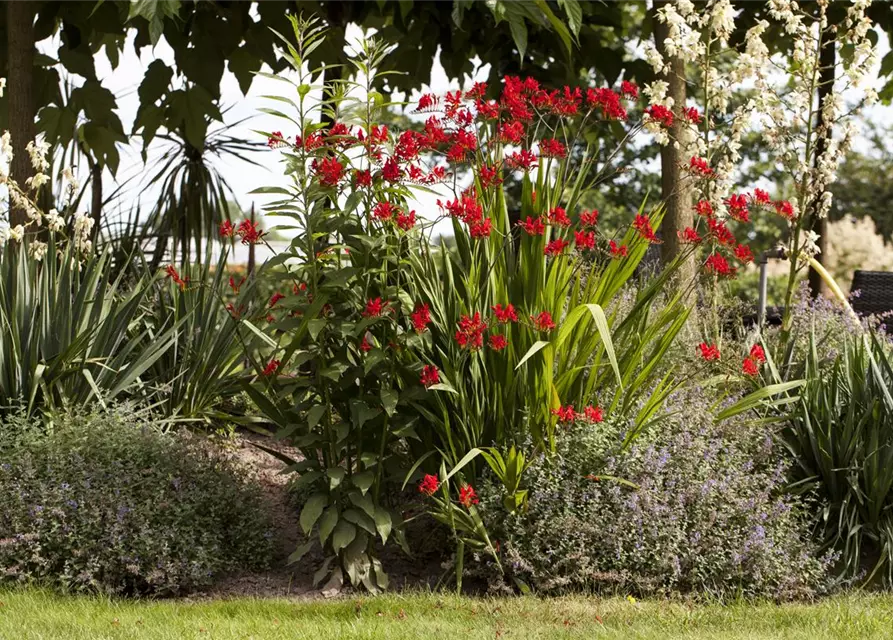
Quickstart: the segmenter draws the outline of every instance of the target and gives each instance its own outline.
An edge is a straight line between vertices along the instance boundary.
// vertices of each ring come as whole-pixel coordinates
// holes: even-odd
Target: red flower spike
[[[691,107],[687,108],[684,108],[682,113],[684,118],[690,123],[695,125],[699,125],[703,120],[702,116],[695,107]]]
[[[754,254],[748,245],[739,244],[736,248],[734,252],[736,258],[741,262],[745,264],[753,262],[754,258]]]
[[[652,227],[648,216],[636,214],[633,224],[633,227],[642,238],[653,244],[657,244],[661,242],[656,236],[655,232]]]
[[[758,206],[763,207],[767,207],[772,205],[772,202],[769,193],[758,188],[754,190],[754,194],[752,197],[752,202]]]
[[[705,342],[701,342],[698,346],[701,358],[706,361],[714,361],[720,359],[720,352],[715,343],[709,345]]]
[[[582,251],[595,249],[595,232],[591,231],[576,231],[575,229],[574,233],[576,249]]]
[[[388,310],[389,304],[388,302],[382,302],[381,298],[376,298],[368,300],[365,309],[361,314],[365,317],[380,317],[384,312]]]
[[[499,304],[491,307],[496,317],[497,321],[501,324],[505,324],[518,321],[518,316],[513,305],[509,303],[503,309],[503,306]]]
[[[652,120],[657,122],[666,128],[672,128],[674,121],[674,116],[672,111],[663,105],[651,105],[645,110],[645,114]]]
[[[480,168],[478,176],[483,189],[502,184],[502,179],[498,176],[498,172],[496,168],[485,165]]]
[[[424,333],[427,329],[427,325],[431,322],[429,305],[425,303],[418,303],[411,315],[411,319],[414,330],[418,333]]]
[[[267,141],[268,147],[272,149],[277,148],[284,146],[288,144],[287,139],[288,138],[284,138],[281,131],[273,131]]]
[[[489,336],[489,347],[495,351],[501,351],[506,348],[508,344],[507,340],[505,336],[500,334],[494,334]]]
[[[794,220],[795,214],[792,204],[788,201],[778,201],[774,203],[774,206],[776,213],[789,220]]]
[[[569,244],[568,240],[560,239],[556,239],[546,243],[544,250],[544,255],[556,257],[562,254],[564,250]]]
[[[555,329],[556,326],[552,318],[551,313],[547,311],[544,311],[536,316],[530,316],[531,321],[532,321],[536,330],[546,332]]]
[[[438,489],[440,484],[436,476],[430,474],[426,474],[419,484],[419,492],[425,495],[430,496],[434,494]]]
[[[691,227],[687,227],[682,232],[677,232],[680,242],[684,244],[700,244],[703,239],[697,232],[696,230]]]
[[[275,292],[272,296],[269,303],[269,308],[273,308],[279,301],[285,298],[285,295],[279,292]]]
[[[238,226],[235,233],[241,237],[242,244],[255,244],[261,240],[265,232],[257,228],[257,224],[248,220],[243,220]]]
[[[591,423],[599,423],[603,422],[604,418],[603,410],[599,407],[590,405],[584,409],[583,416],[585,420]]]
[[[482,320],[479,311],[471,317],[465,315],[461,317],[458,323],[458,329],[455,335],[455,338],[460,347],[472,350],[480,349],[483,345],[483,334],[487,327],[487,323]]]
[[[280,361],[275,359],[271,359],[266,366],[262,373],[263,376],[267,377],[271,376],[276,373],[280,366]]]
[[[710,234],[717,243],[724,246],[734,246],[736,243],[734,236],[724,223],[714,218],[708,218],[708,225]]]
[[[695,207],[695,212],[699,215],[708,218],[712,218],[715,214],[714,210],[712,206],[709,201],[705,200],[700,200]]]
[[[613,258],[620,258],[628,256],[628,249],[626,245],[618,245],[614,240],[610,240],[609,245],[610,251]]]
[[[561,207],[555,207],[549,211],[548,216],[549,223],[556,226],[564,227],[568,227],[571,225],[571,221],[567,215],[566,211]]]
[[[597,209],[595,209],[589,212],[585,211],[580,212],[580,224],[584,227],[591,227],[596,226],[598,222],[599,212]]]
[[[714,171],[709,166],[706,159],[698,157],[692,157],[690,160],[689,169],[692,174],[702,177],[710,177],[714,175]]]
[[[528,172],[537,166],[537,156],[527,149],[513,153],[505,158],[505,165],[512,169],[517,169]]]
[[[473,239],[480,239],[489,237],[492,230],[492,223],[490,218],[486,218],[486,219],[469,224],[469,233]]]
[[[186,286],[188,282],[188,277],[184,279],[180,277],[179,273],[173,265],[168,265],[165,270],[166,272],[166,277],[171,279],[181,290],[185,290]]]
[[[359,347],[365,354],[373,348],[371,344],[370,344],[366,335],[364,335]]]
[[[545,232],[545,225],[541,218],[532,219],[529,215],[525,221],[519,221],[517,224],[523,228],[528,235],[543,235]]]
[[[232,238],[235,233],[235,228],[233,224],[230,220],[226,220],[220,224],[219,231],[220,237],[227,238]]]
[[[551,410],[551,414],[557,416],[559,422],[566,423],[572,422],[576,420],[577,416],[572,405],[567,406]]]
[[[515,144],[520,144],[525,132],[524,129],[523,123],[516,121],[503,123],[499,128],[498,135],[500,141],[504,143]]]
[[[420,382],[424,387],[428,388],[439,383],[440,381],[438,369],[432,365],[424,365],[420,378]]]
[[[743,223],[749,223],[748,198],[746,194],[732,194],[725,202],[728,208],[730,216],[737,221]]]
[[[321,185],[328,187],[336,187],[340,181],[344,174],[344,167],[335,157],[327,157],[318,162],[314,161],[315,168],[317,177]]]
[[[382,172],[383,179],[389,182],[396,182],[401,178],[402,172],[397,163],[393,158],[389,158],[385,163]]]
[[[629,81],[623,80],[620,85],[620,92],[623,96],[635,100],[639,98],[639,93],[638,86],[634,83]]]
[[[556,139],[552,138],[553,139],[545,139],[541,140],[539,145],[541,157],[550,158],[565,158],[567,154],[567,151],[563,143]]]
[[[395,221],[398,227],[404,231],[408,231],[414,227],[416,223],[416,214],[414,210],[408,213],[398,212]]]
[[[730,266],[725,257],[718,253],[715,253],[708,257],[705,263],[704,268],[707,273],[721,277],[735,278],[736,273],[736,269]]]
[[[759,364],[754,358],[748,357],[743,360],[742,366],[742,370],[743,374],[749,376],[754,377],[759,374]]]
[[[749,357],[760,363],[766,362],[766,357],[765,352],[762,346],[758,344],[754,344],[750,350]]]
[[[467,484],[460,487],[459,496],[459,501],[466,509],[470,509],[471,506],[479,503],[478,497],[473,487]]]

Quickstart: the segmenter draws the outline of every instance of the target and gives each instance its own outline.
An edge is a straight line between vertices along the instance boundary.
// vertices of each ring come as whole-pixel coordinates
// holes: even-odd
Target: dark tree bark
[[[824,122],[823,113],[821,108],[826,97],[831,94],[835,80],[836,60],[836,43],[833,32],[829,30],[823,36],[822,48],[819,59],[820,67],[820,85],[817,91],[819,110],[817,117],[816,129],[819,135],[813,167],[817,168],[819,159],[826,151],[827,143],[831,135],[831,123]],[[827,238],[827,216],[820,218],[818,212],[823,193],[816,193],[810,210],[811,222],[810,228],[819,236],[816,243],[820,251],[816,257],[817,262],[824,263],[828,247]],[[810,295],[815,298],[825,293],[826,284],[818,272],[810,268],[808,276]],[[830,186],[826,184],[825,191]]]
[[[686,103],[685,61],[679,56],[669,57],[663,44],[668,34],[668,26],[657,19],[656,10],[667,2],[656,2],[652,16],[652,21],[656,47],[670,67],[670,71],[661,78],[668,83],[668,96],[673,99],[674,123],[670,131],[671,142],[661,148],[661,195],[666,207],[666,212],[661,225],[661,257],[665,265],[671,262],[683,249],[678,237],[678,232],[693,224],[693,204],[691,187],[683,178],[681,169],[683,162],[682,153],[690,135],[683,118],[679,116]],[[684,266],[680,275],[685,279],[693,273],[694,265],[691,261]],[[678,142],[681,148],[677,148],[674,142]]]
[[[26,0],[7,1],[7,50],[9,71],[8,76],[9,124],[14,153],[11,169],[11,175],[24,189],[24,182],[35,173],[24,146],[36,136],[35,119],[37,110],[34,101],[33,85],[34,69],[34,3]],[[24,224],[27,220],[23,210],[10,210],[10,224]]]
[[[92,233],[94,244],[99,235],[102,216],[103,193],[102,184],[102,167],[99,163],[91,161],[91,194],[92,198],[91,207],[91,213],[94,223]]]

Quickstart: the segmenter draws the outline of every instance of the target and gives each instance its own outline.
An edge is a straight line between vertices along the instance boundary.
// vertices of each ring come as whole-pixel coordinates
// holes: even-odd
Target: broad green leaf
[[[308,535],[317,521],[328,501],[328,496],[323,493],[314,493],[308,500],[303,508],[299,518],[300,524],[305,534]]]

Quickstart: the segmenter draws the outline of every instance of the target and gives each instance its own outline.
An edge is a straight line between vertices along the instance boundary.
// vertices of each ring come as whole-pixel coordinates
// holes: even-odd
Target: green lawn
[[[633,602],[620,598],[607,599],[585,598],[536,599],[532,598],[477,599],[435,594],[348,598],[326,601],[299,601],[242,599],[207,602],[161,601],[148,602],[114,601],[100,598],[60,596],[41,591],[0,591],[0,639],[5,640],[47,639],[177,639],[231,638],[264,640],[359,638],[395,640],[405,638],[470,640],[476,638],[715,638],[730,639],[779,638],[893,638],[893,596],[843,596],[811,605],[690,605],[657,601]]]

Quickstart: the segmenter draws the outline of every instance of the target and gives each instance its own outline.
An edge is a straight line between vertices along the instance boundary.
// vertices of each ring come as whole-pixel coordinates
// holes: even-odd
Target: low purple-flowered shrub
[[[558,455],[538,458],[525,473],[524,485],[530,489],[529,509],[508,516],[500,507],[497,487],[482,485],[482,507],[491,535],[499,540],[508,575],[542,592],[592,590],[642,594],[697,593],[720,597],[742,595],[785,599],[811,595],[827,588],[828,558],[817,558],[795,501],[783,494],[786,469],[765,429],[730,421],[715,425],[705,392],[693,390],[672,396],[667,415],[624,451],[622,426],[607,421],[599,425],[573,427],[558,436]],[[591,476],[612,476],[633,483],[638,488],[610,479]]]
[[[51,428],[22,419],[6,419],[0,426],[0,495],[4,496],[0,516],[0,580],[7,582],[36,582],[65,588],[127,594],[172,594],[207,585],[218,573],[240,567],[265,566],[272,550],[268,524],[257,488],[249,484],[234,466],[209,448],[182,436],[162,434],[152,422],[142,422],[122,408],[115,411],[66,415],[56,418]]]

